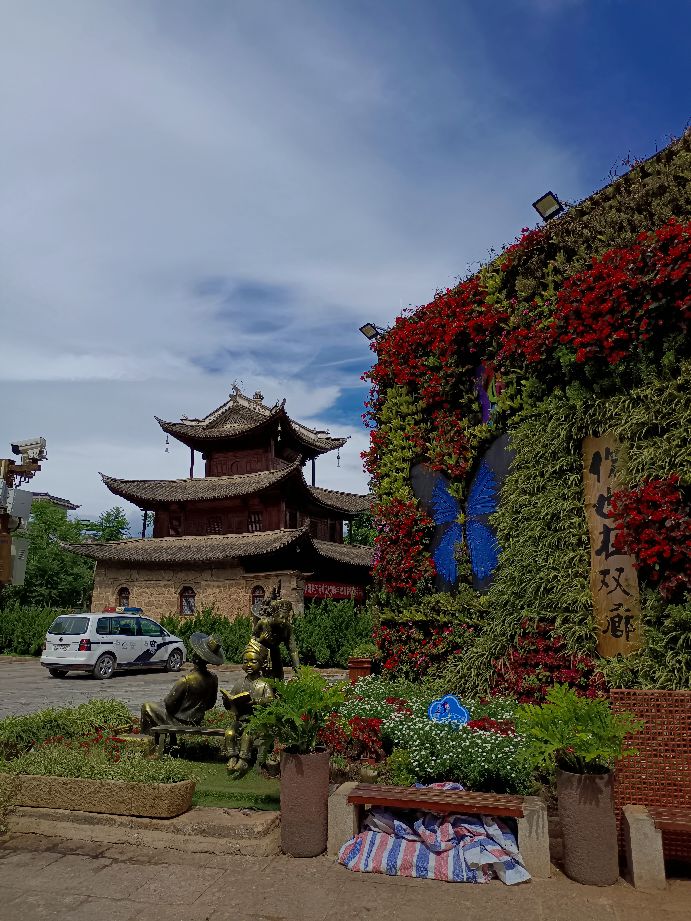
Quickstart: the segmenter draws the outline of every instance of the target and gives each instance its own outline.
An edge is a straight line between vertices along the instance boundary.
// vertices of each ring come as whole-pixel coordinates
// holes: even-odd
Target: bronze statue
[[[274,697],[274,692],[268,683],[261,677],[262,669],[266,664],[268,657],[268,650],[254,638],[251,638],[243,656],[242,667],[245,673],[245,678],[235,683],[229,691],[221,690],[224,706],[234,717],[233,725],[225,732],[226,752],[229,756],[227,767],[228,772],[235,777],[242,777],[249,769],[253,753],[256,748],[256,765],[260,768],[266,759],[269,740],[256,739],[248,732],[247,725],[255,705]]]
[[[254,606],[252,610],[253,620],[252,637],[268,650],[270,664],[267,672],[268,676],[278,680],[283,680],[284,674],[281,657],[280,644],[284,643],[288,650],[293,667],[297,669],[300,665],[298,650],[293,634],[292,625],[292,616],[293,610],[291,602],[280,599],[280,588],[273,590],[269,599]]]
[[[160,703],[146,702],[141,706],[141,733],[148,732],[151,727],[164,725],[195,726],[201,725],[205,712],[215,706],[218,690],[218,677],[208,670],[207,664],[220,665],[224,660],[222,645],[217,637],[197,632],[190,636],[189,643],[193,651],[190,658],[193,665],[192,671],[187,675],[178,679],[164,700]]]

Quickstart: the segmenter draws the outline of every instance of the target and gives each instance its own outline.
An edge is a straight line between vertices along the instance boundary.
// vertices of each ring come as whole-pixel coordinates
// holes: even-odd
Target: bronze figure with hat
[[[178,679],[164,700],[160,703],[146,702],[141,707],[141,732],[148,732],[153,726],[176,725],[183,727],[200,725],[206,712],[215,706],[218,692],[218,677],[208,669],[208,665],[221,665],[224,661],[224,654],[221,642],[216,636],[195,632],[189,638],[189,645],[192,650],[190,658],[193,667],[190,673]]]

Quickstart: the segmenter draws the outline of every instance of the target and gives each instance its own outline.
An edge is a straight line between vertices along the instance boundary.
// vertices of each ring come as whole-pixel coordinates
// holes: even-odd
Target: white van
[[[115,670],[137,668],[164,668],[169,671],[178,671],[185,660],[185,648],[183,640],[169,633],[159,624],[141,614],[141,609],[120,608],[110,612],[61,615],[50,626],[44,643],[41,663],[54,678],[63,678],[70,671],[89,671],[98,679],[111,678]]]

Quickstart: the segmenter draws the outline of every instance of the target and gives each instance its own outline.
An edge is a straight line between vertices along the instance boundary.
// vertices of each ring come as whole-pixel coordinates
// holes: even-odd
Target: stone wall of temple
[[[96,567],[91,609],[96,612],[119,604],[119,591],[124,588],[129,589],[129,605],[143,608],[145,614],[156,619],[181,612],[180,592],[184,589],[193,589],[195,612],[214,605],[215,613],[232,619],[250,614],[252,591],[260,585],[268,598],[272,589],[281,583],[281,597],[292,602],[297,613],[303,611],[304,575],[299,572],[246,573],[242,567],[226,565],[187,566],[178,568],[99,562]]]

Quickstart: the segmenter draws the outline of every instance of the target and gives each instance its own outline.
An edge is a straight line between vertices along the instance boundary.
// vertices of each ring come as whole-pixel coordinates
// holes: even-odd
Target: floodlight
[[[564,207],[554,193],[548,191],[536,201],[532,205],[545,222],[565,211]]]

